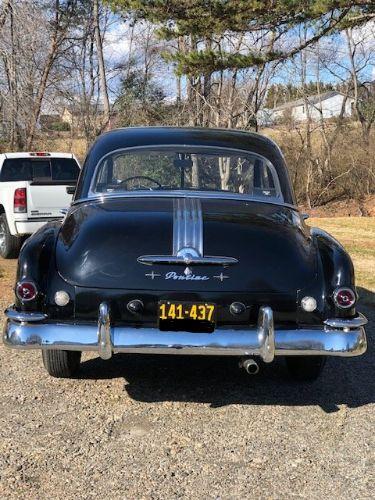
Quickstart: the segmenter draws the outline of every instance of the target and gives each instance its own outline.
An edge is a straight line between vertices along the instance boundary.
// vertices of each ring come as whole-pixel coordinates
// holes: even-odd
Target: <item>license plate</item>
[[[191,302],[160,301],[159,304],[159,320],[163,321],[168,320],[185,320],[202,321],[214,323],[216,318],[216,305],[211,303]]]

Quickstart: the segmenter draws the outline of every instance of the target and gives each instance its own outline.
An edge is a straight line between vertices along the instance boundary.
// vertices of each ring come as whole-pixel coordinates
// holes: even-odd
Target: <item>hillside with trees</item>
[[[262,132],[276,139],[287,158],[299,202],[308,208],[350,198],[361,202],[375,193],[374,139],[375,101],[375,14],[373,2],[353,1],[256,2],[247,0],[236,1],[172,0],[153,2],[145,0],[4,0],[0,6],[0,100],[1,122],[0,138],[2,151],[57,148],[72,149],[82,157],[97,135],[108,129],[120,126],[157,125],[228,127]],[[307,102],[311,95],[320,95],[330,90],[336,90],[353,104],[350,117],[343,110],[330,120],[308,116],[304,121],[297,121],[286,112],[278,123],[271,126],[262,120],[263,111],[297,99]]]

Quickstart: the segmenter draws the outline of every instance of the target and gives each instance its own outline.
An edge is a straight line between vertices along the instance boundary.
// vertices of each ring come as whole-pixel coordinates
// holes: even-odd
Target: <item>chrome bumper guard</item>
[[[78,323],[51,323],[46,321],[46,315],[37,313],[18,312],[12,306],[4,312],[8,319],[5,325],[3,338],[5,346],[22,349],[54,349],[88,351],[97,351],[101,358],[108,359],[116,352],[127,353],[253,356],[259,356],[267,363],[272,362],[275,356],[312,355],[347,356],[358,356],[366,351],[367,345],[364,327],[368,320],[361,314],[352,319],[327,319],[321,327],[288,330],[282,329],[274,329],[273,313],[271,307],[264,307],[260,309],[257,328],[247,329],[218,328],[213,333],[167,332],[154,328],[143,328],[112,326],[110,319],[110,310],[107,303],[101,303],[99,309],[98,326]]]

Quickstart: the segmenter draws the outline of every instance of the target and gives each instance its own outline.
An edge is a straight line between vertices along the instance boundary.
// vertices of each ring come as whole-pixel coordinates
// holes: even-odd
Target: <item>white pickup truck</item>
[[[10,153],[0,154],[0,255],[4,258],[16,257],[25,236],[32,234],[48,221],[62,217],[62,210],[70,205],[72,196],[67,188],[71,186],[70,191],[74,191],[80,170],[78,161],[73,154],[41,152],[31,152],[29,153]]]

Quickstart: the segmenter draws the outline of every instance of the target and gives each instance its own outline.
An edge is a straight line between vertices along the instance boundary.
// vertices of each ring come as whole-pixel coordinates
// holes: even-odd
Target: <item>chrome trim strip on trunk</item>
[[[137,261],[142,264],[149,265],[158,264],[181,265],[219,265],[226,266],[238,263],[238,260],[232,257],[218,256],[204,256],[203,239],[203,220],[201,202],[199,198],[175,198],[173,201],[173,234],[172,255],[143,255],[138,257]]]
[[[191,249],[196,251],[196,256],[203,257],[203,222],[201,202],[198,198],[175,198],[173,202],[174,215],[173,220],[173,256],[179,256],[179,253],[185,249]]]
[[[148,265],[157,264],[184,265],[196,264],[197,265],[218,265],[227,266],[232,265],[238,263],[237,259],[230,257],[217,257],[213,256],[199,257],[195,257],[188,253],[183,254],[185,255],[177,256],[173,256],[151,255],[147,255],[138,257],[137,261],[142,264]]]
[[[194,333],[182,331],[172,332],[163,332],[156,328],[140,328],[110,325],[108,305],[101,303],[98,326],[87,324],[49,323],[45,322],[36,324],[16,321],[8,319],[4,328],[3,338],[5,346],[22,349],[54,349],[88,351],[96,351],[104,359],[108,359],[114,352],[160,354],[224,355],[243,356],[255,355],[260,357],[266,362],[271,362],[274,356],[318,355],[350,357],[363,354],[368,349],[364,327],[349,329],[328,329],[323,326],[319,328],[283,329],[274,329],[271,309],[267,307],[261,308],[258,327],[249,329],[218,328],[212,333]]]

